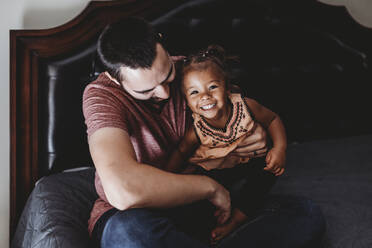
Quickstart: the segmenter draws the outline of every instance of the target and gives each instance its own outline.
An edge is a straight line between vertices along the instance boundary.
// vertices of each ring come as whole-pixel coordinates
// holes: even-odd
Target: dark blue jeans
[[[223,239],[216,246],[222,248],[229,247],[272,248],[315,248],[320,246],[325,229],[325,221],[319,208],[311,200],[301,197],[281,195],[268,195],[269,190],[275,181],[275,177],[266,172],[262,172],[262,161],[257,160],[249,167],[244,165],[229,169],[217,171],[199,171],[200,174],[205,174],[215,179],[225,186],[231,193],[233,206],[237,207],[249,216],[247,222]],[[137,248],[141,247],[160,248],[187,247],[204,248],[209,247],[209,234],[216,224],[213,216],[214,208],[208,201],[201,201],[192,204],[170,209],[131,209],[123,211],[112,210],[104,214],[97,223],[93,232],[93,238],[104,248],[115,248],[124,247]]]

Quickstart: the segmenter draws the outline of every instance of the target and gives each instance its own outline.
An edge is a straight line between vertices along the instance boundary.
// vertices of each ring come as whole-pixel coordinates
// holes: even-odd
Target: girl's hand
[[[275,148],[274,146],[268,153],[266,157],[266,165],[264,168],[264,170],[272,172],[275,176],[279,176],[283,174],[285,169],[284,168],[286,161],[286,153],[284,149]]]

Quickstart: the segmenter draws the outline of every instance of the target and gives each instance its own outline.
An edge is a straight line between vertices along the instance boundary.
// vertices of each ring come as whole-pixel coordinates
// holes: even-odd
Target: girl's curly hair
[[[219,70],[225,78],[225,79],[229,79],[229,74],[228,63],[231,61],[237,61],[239,57],[235,56],[231,56],[227,55],[225,49],[219,45],[213,44],[204,49],[200,50],[194,53],[192,53],[183,59],[182,67],[181,70],[181,74],[184,75],[191,70],[202,70],[208,68],[212,64],[216,65]]]

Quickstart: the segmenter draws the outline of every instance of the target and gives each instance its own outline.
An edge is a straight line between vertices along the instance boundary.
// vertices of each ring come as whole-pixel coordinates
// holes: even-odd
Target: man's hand
[[[215,183],[215,189],[214,193],[209,199],[209,200],[216,208],[216,210],[214,214],[217,219],[217,224],[222,224],[226,222],[230,217],[231,213],[231,202],[230,195],[229,191],[224,188],[223,186],[216,182]]]
[[[258,157],[262,157],[266,155],[268,149],[267,146],[267,136],[266,132],[262,126],[257,123],[256,122],[256,126],[251,135],[246,136],[246,137],[238,146],[234,151],[229,154],[242,157],[251,157],[249,158]]]
[[[244,140],[240,143],[236,149],[223,158],[213,159],[203,162],[205,167],[221,169],[230,168],[234,167],[241,162],[241,157],[245,158],[262,157],[266,155],[268,149],[267,146],[267,142],[266,138],[267,138],[266,132],[261,125],[257,124],[251,135],[246,136]]]

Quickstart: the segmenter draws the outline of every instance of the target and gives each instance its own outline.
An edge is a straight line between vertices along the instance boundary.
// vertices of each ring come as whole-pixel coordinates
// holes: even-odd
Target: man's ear
[[[105,73],[110,79],[111,80],[120,86],[121,86],[120,82],[116,79],[110,75],[110,73],[106,71]]]

